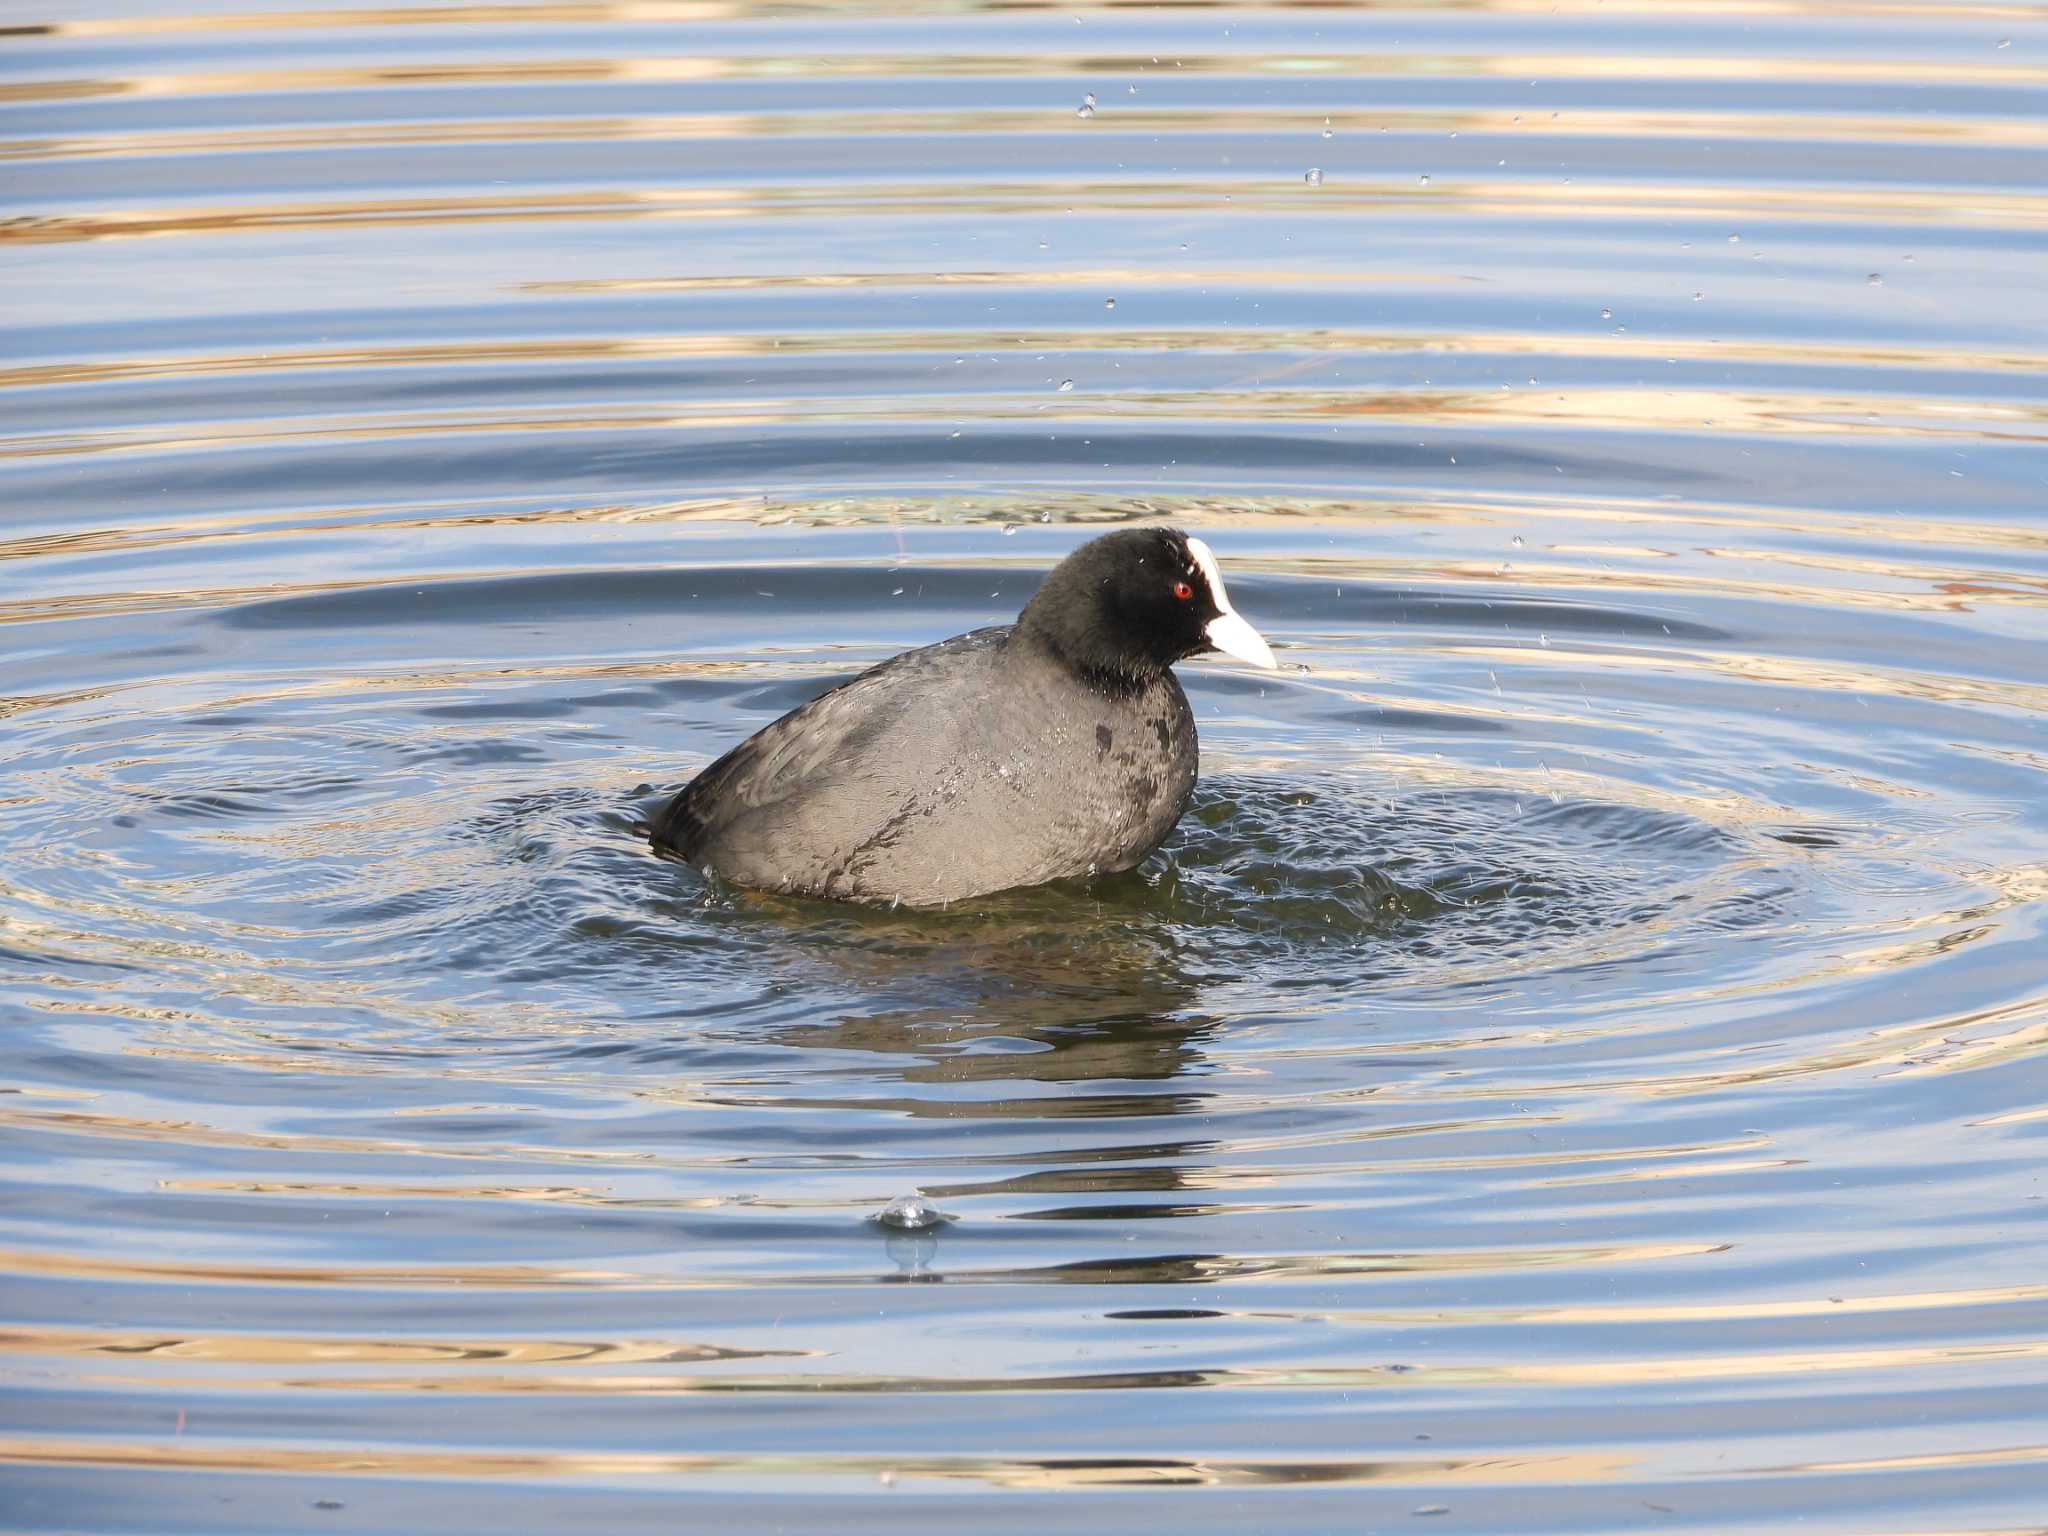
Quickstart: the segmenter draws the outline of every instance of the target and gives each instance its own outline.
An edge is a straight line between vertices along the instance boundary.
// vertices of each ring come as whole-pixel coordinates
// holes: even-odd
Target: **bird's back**
[[[741,885],[788,892],[930,907],[1044,880],[1129,868],[1165,838],[1184,808],[1195,778],[1197,753],[1192,715],[1171,673],[1134,695],[1107,697],[1062,671],[1013,664],[1007,626],[976,631],[896,657],[795,709],[721,757],[674,797],[655,822],[655,842]]]

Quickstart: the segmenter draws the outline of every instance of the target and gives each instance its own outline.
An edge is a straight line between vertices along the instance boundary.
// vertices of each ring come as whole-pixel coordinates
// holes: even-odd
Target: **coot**
[[[781,717],[712,763],[668,803],[652,825],[653,844],[743,887],[863,902],[937,907],[1008,888],[1132,868],[1163,841],[1187,806],[1199,767],[1195,721],[1171,665],[1211,649],[1270,670],[1276,664],[1266,643],[1230,605],[1214,556],[1202,541],[1170,528],[1113,531],[1078,548],[1052,570],[1014,624],[981,629],[893,657]]]

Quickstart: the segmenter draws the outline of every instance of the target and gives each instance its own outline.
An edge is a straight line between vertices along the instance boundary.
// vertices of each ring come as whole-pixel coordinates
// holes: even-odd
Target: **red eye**
[[[1173,594],[1177,599],[1185,601],[1191,599],[1193,594],[1193,587],[1187,581],[1176,581],[1173,587]]]

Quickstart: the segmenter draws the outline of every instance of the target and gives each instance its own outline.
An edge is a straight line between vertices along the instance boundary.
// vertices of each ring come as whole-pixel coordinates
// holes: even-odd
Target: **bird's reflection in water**
[[[846,908],[763,900],[762,906],[799,907],[813,921],[790,935],[805,964],[827,970],[830,991],[858,995],[861,1005],[775,1032],[777,1043],[905,1058],[899,1074],[905,1083],[1164,1083],[1198,1078],[1204,1064],[1198,1044],[1219,1022],[1196,1009],[1202,985],[1187,975],[1171,933],[1128,898],[1127,885],[1143,890],[1136,876],[1088,886],[1048,887],[982,904],[972,915],[956,916]],[[1199,1105],[1201,1093],[1150,1093],[1033,1098],[1019,1111],[1037,1117],[1183,1113]]]
[[[883,1076],[912,1090],[890,1096],[805,1094],[803,1104],[820,1109],[852,1108],[947,1124],[961,1134],[1000,1121],[1023,1135],[1006,1145],[987,1140],[976,1162],[1021,1165],[974,1182],[953,1177],[924,1193],[1037,1195],[1170,1194],[1200,1187],[1209,1138],[1134,1132],[1129,1122],[1200,1114],[1210,1107],[1202,1042],[1221,1022],[1199,1008],[1203,984],[1189,976],[1170,928],[1143,911],[1143,878],[1130,876],[1091,885],[1018,893],[961,915],[876,911],[764,898],[757,905],[784,922],[808,991],[859,998],[858,1003],[773,1029],[771,1041],[806,1052],[861,1053],[885,1069],[856,1073],[870,1085]],[[933,1254],[898,1243],[890,1255],[928,1265]],[[846,1080],[845,1074],[822,1073],[813,1087]],[[1033,1140],[1030,1125],[1048,1127]]]

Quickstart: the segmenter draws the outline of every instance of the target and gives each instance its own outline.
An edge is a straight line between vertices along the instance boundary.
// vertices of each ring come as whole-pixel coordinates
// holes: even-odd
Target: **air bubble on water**
[[[1096,97],[1090,93],[1085,95],[1083,101],[1076,110],[1077,117],[1084,119],[1092,118],[1095,114],[1096,108]]]
[[[1883,282],[1882,274],[1875,272],[1867,274],[1866,280],[1866,284],[1870,286],[1881,286]]]
[[[1069,392],[1073,390],[1075,382],[1071,379],[1061,380],[1058,386],[1058,392]]]
[[[1304,174],[1303,179],[1306,184],[1313,187],[1322,185],[1323,173],[1320,168],[1310,168]]]
[[[925,1230],[948,1223],[954,1219],[951,1215],[940,1210],[920,1193],[910,1193],[893,1198],[873,1219],[878,1224],[900,1230],[912,1231]]]
[[[1600,317],[1604,320],[1609,320],[1613,318],[1613,312],[1611,308],[1607,307],[1603,307],[1600,311]]]

